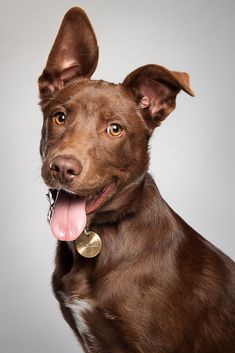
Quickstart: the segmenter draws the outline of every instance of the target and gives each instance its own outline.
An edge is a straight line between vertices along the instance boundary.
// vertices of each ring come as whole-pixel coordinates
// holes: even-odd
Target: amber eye
[[[121,136],[122,132],[123,134],[123,130],[122,126],[116,123],[112,123],[114,124],[110,124],[107,129],[107,132],[111,135],[117,137]]]
[[[58,112],[53,116],[54,118],[54,120],[57,125],[63,125],[65,122],[65,118],[66,120],[65,114],[62,112]]]

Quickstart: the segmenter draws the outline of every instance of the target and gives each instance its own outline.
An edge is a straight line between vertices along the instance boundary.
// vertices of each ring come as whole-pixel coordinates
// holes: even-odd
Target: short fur
[[[111,182],[114,186],[113,191],[101,206],[88,216],[88,226],[101,236],[103,245],[101,253],[93,259],[82,258],[76,251],[73,243],[58,242],[53,281],[53,288],[64,317],[78,338],[86,353],[128,353],[235,353],[235,263],[203,238],[180,218],[163,200],[151,176],[147,173],[149,161],[148,142],[153,131],[175,107],[176,96],[182,90],[193,96],[188,74],[171,71],[159,65],[146,65],[133,72],[120,84],[90,80],[98,61],[98,47],[92,27],[85,13],[79,8],[72,8],[65,16],[43,72],[39,79],[41,105],[44,116],[41,141],[42,175],[46,184],[52,188],[62,188],[86,197],[94,194]],[[55,156],[74,156],[82,169],[72,181],[58,180],[51,171],[50,166]],[[119,137],[110,136],[107,132],[107,126],[111,123],[119,123],[123,128],[123,134]],[[66,123],[60,126],[56,125],[52,117],[59,111],[66,113]]]

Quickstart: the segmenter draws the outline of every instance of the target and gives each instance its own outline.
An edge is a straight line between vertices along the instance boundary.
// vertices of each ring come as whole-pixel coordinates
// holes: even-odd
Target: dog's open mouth
[[[76,239],[83,231],[86,226],[87,219],[86,215],[93,212],[102,205],[112,192],[114,188],[114,182],[105,187],[99,192],[92,196],[85,197],[72,193],[66,191],[62,189],[49,189],[48,196],[50,204],[50,207],[48,215],[48,220],[50,224],[52,233],[58,240],[65,241],[72,241]]]

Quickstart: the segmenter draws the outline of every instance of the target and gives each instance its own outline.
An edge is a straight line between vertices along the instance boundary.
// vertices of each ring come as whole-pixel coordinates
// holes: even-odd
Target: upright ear
[[[58,33],[50,53],[44,70],[38,81],[41,101],[41,104],[52,95],[64,87],[65,84],[74,78],[81,76],[90,77],[96,69],[98,58],[98,48],[96,38],[88,17],[83,10],[77,7],[73,7],[65,14]]]
[[[169,115],[176,105],[176,97],[181,89],[193,97],[194,94],[190,87],[189,80],[189,75],[186,73],[175,72],[158,65],[147,65],[137,69],[127,76],[123,83],[125,87],[131,90],[134,96],[134,98],[148,125],[152,128],[159,126],[161,122]]]

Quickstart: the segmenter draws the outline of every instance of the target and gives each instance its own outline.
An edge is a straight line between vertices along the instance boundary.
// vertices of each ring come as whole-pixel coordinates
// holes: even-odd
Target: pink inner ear
[[[146,96],[144,96],[141,100],[139,104],[139,105],[141,109],[145,109],[145,108],[149,107],[150,103],[150,98]]]
[[[171,99],[174,94],[171,89],[164,84],[160,82],[151,79],[149,78],[143,77],[139,80],[138,85],[139,92],[142,97],[139,103],[139,107],[144,110],[144,109],[148,108],[149,115],[154,119],[158,114],[162,115],[169,108],[171,104]]]
[[[62,71],[60,76],[62,80],[67,80],[73,77],[74,76],[76,75],[74,74],[79,74],[79,70],[80,66],[77,64],[75,64],[71,66],[66,68]]]
[[[61,90],[64,87],[65,83],[77,75],[79,75],[79,71],[80,67],[79,65],[73,65],[73,66],[65,68],[66,69],[61,70],[61,72],[54,78],[52,83],[49,82],[51,81],[46,81],[46,87],[52,92]]]
[[[159,111],[160,111],[163,106],[163,104],[161,104],[159,98],[158,99],[155,95],[151,100],[150,97],[144,96],[141,100],[139,104],[139,106],[142,110],[143,109],[149,108],[149,112],[152,118],[154,118]]]

